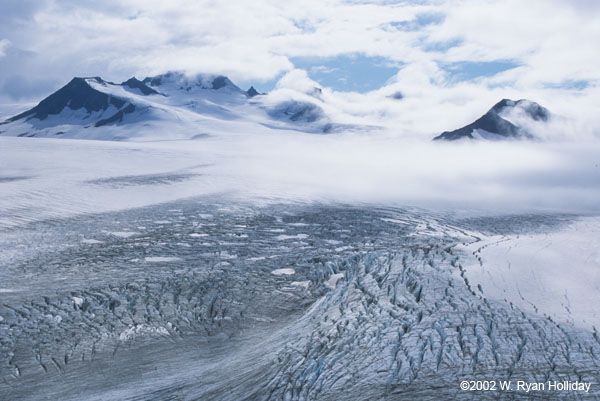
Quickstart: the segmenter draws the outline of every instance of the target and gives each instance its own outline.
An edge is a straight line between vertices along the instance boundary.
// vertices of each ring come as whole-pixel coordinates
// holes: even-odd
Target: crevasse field
[[[589,392],[569,392],[568,398],[592,399],[600,396],[600,289],[599,144],[546,142],[436,144],[355,133],[325,136],[280,131],[272,133],[240,132],[183,140],[132,142],[0,137],[0,247],[1,251],[0,322],[2,399],[10,400],[214,400],[468,399],[477,393],[461,391],[460,380],[511,380],[513,388],[496,396],[518,397],[528,395],[515,387],[518,380],[530,382],[564,381],[592,383]],[[544,399],[565,399],[565,392],[544,392]]]

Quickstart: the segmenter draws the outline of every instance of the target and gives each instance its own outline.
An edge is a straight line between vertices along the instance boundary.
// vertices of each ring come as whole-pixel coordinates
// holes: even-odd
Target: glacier
[[[512,298],[502,299],[473,279],[473,247],[486,246],[498,227],[495,220],[459,218],[432,212],[385,207],[368,208],[339,204],[272,204],[259,206],[218,196],[210,196],[127,210],[43,221],[4,231],[2,237],[3,265],[1,327],[3,396],[13,400],[70,399],[106,400],[139,399],[278,399],[467,399],[474,395],[459,390],[459,379],[592,382],[592,394],[598,395],[600,342],[597,331],[598,317],[582,314],[575,307],[569,316],[545,314],[522,306]],[[501,235],[534,235],[538,231],[561,233],[578,219],[572,216],[521,215],[517,227],[503,227]],[[591,235],[586,243],[591,252],[581,258],[598,256],[596,237]],[[585,218],[585,225],[600,228],[599,218]],[[598,291],[588,293],[590,306],[598,303]],[[579,286],[598,274],[590,273],[578,277]],[[488,260],[481,257],[483,268],[488,268]],[[563,398],[559,392],[547,398]],[[582,316],[588,324],[577,324]]]
[[[13,400],[265,400],[516,399],[532,396],[516,383],[575,382],[590,384],[589,392],[543,392],[543,399],[600,398],[600,318],[596,305],[600,304],[600,178],[597,165],[598,141],[415,141],[336,113],[326,91],[309,85],[301,91],[281,87],[266,95],[240,89],[225,76],[169,73],[140,80],[133,78],[118,84],[96,77],[78,78],[34,107],[0,124],[0,355],[2,398]],[[533,102],[505,100],[493,110],[497,127],[513,127],[525,117],[545,125],[547,111]],[[462,380],[511,381],[512,388],[494,392],[461,390]],[[475,126],[474,136],[496,138],[498,134]]]
[[[415,168],[414,147],[390,147],[390,140],[380,142],[353,137],[232,135],[183,141],[123,142],[33,138],[0,138],[1,236],[0,335],[3,397],[12,400],[119,400],[212,399],[217,400],[460,399],[526,396],[516,382],[568,381],[591,382],[590,393],[569,392],[568,398],[599,397],[600,345],[597,315],[600,219],[593,208],[564,212],[557,196],[554,210],[494,208],[460,210],[447,202],[402,207],[404,189],[421,187],[420,196],[430,195],[439,184],[433,176],[406,173],[408,164]],[[509,380],[515,383],[509,393],[464,392],[459,386],[461,380]],[[527,160],[540,162],[519,166],[520,175],[532,171],[539,179],[549,159],[537,148]],[[391,202],[380,189],[375,199],[369,196],[378,187],[389,189],[387,195],[402,202]],[[461,201],[473,195],[466,184],[453,183],[465,194]],[[546,399],[565,399],[565,392],[543,393]],[[563,160],[578,155],[561,145]],[[463,157],[461,144],[447,149]],[[379,157],[347,158],[362,152]],[[481,151],[498,144],[490,143],[472,148]],[[508,186],[503,203],[516,192]],[[495,169],[480,179],[500,176]],[[586,188],[588,198],[596,199],[596,193]],[[502,145],[515,150],[518,143]],[[548,193],[556,193],[553,180]]]

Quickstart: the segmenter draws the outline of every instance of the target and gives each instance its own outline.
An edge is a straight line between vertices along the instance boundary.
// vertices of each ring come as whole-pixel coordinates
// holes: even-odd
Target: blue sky
[[[310,78],[317,82],[322,86],[331,88],[337,91],[351,91],[363,93],[381,88],[403,67],[403,63],[379,57],[371,57],[360,54],[352,54],[325,58],[313,57],[302,57],[289,59],[296,68],[306,70]],[[439,67],[446,73],[449,82],[469,81],[483,77],[490,77],[502,72],[515,68],[519,66],[518,62],[503,60],[498,61],[476,62],[469,61],[448,63],[439,63]],[[277,82],[278,77],[269,81],[253,85],[263,91],[272,90]],[[563,85],[557,86],[577,89],[584,89],[586,85],[585,80],[575,82],[567,82]],[[251,82],[242,82],[247,85]]]
[[[506,60],[499,60],[495,61],[465,61],[449,63],[440,63],[440,67],[448,74],[448,79],[455,82],[462,81],[470,81],[477,78],[486,77],[490,77],[499,73],[518,67],[519,63],[514,61]]]
[[[370,57],[363,54],[348,54],[331,57],[300,57],[290,58],[290,62],[297,68],[307,71],[309,77],[323,87],[331,88],[337,91],[350,91],[364,93],[385,86],[388,81],[393,78],[402,66],[402,62],[397,62],[381,57]],[[265,82],[242,81],[238,84],[243,87],[253,85],[260,91],[264,92],[271,91],[276,85],[281,74]]]
[[[305,57],[293,58],[290,60],[296,68],[304,69],[312,79],[327,87],[342,91],[352,91],[363,92],[379,88],[385,85],[387,81],[395,75],[401,65],[397,62],[393,62],[382,57],[370,57],[360,54],[352,54],[326,58]]]
[[[353,53],[327,57],[293,57],[289,59],[295,68],[306,70],[310,78],[322,85],[338,91],[368,92],[385,86],[406,63],[379,56],[369,56],[362,53]],[[449,82],[468,81],[483,77],[490,77],[499,73],[519,66],[518,61],[508,60],[497,60],[493,61],[461,61],[448,63],[438,62],[438,66],[446,73]],[[389,26],[396,30],[410,32],[419,32],[425,27],[429,27],[441,24],[445,18],[442,13],[427,12],[418,14],[413,19],[389,22]],[[443,42],[429,42],[423,43],[424,50],[431,52],[441,52],[446,51],[461,44],[461,39],[454,38]],[[273,90],[279,77],[255,85],[263,91]],[[578,88],[583,87],[579,83],[569,87]]]

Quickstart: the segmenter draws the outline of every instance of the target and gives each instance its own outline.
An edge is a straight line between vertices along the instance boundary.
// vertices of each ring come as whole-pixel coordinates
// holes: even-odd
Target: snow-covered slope
[[[474,139],[499,140],[514,138],[532,138],[533,136],[526,127],[531,122],[544,122],[548,121],[550,114],[547,109],[534,102],[523,99],[516,101],[508,99],[503,99],[495,105],[485,114],[474,122],[463,127],[452,131],[447,131],[434,138],[434,140],[456,140],[465,138]]]
[[[590,329],[600,326],[600,312],[597,307],[600,303],[600,236],[600,220],[596,217],[582,217],[563,225],[560,230],[543,231],[523,234],[496,233],[480,237],[480,240],[458,248],[467,251],[468,255],[465,259],[465,275],[474,287],[478,286],[487,298],[499,301],[505,300],[530,313],[540,313],[559,321]]]
[[[152,102],[142,99],[147,96],[157,96],[157,93],[133,78],[120,85],[105,81],[98,77],[91,78],[74,78],[66,85],[31,109],[8,119],[3,124],[2,133],[19,136],[57,136],[65,134],[63,126],[67,131],[69,126],[73,126],[85,128],[96,128],[108,125],[125,124],[160,118],[159,110],[152,107]]]
[[[201,74],[191,77],[179,72],[169,72],[165,74],[145,78],[141,81],[133,77],[119,84],[106,81],[99,77],[76,78],[32,108],[0,123],[0,135],[11,136],[76,138],[118,140],[135,138],[154,139],[178,139],[233,132],[250,132],[289,129],[311,132],[331,132],[334,122],[323,109],[323,101],[317,97],[288,91],[281,91],[273,97],[259,93],[252,87],[247,91],[242,90],[226,77],[221,75]]]

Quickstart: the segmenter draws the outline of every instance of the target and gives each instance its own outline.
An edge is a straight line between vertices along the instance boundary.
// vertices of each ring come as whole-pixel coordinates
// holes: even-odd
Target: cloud
[[[10,46],[10,41],[6,39],[0,39],[0,58],[5,56],[7,48]]]
[[[596,49],[600,36],[600,7],[593,1],[534,0],[526,2],[511,0],[488,1],[350,2],[338,0],[290,2],[285,4],[273,0],[239,1],[184,1],[132,0],[82,1],[5,1],[0,22],[0,87],[10,89],[1,93],[4,98],[39,99],[68,81],[72,76],[99,75],[116,82],[134,75],[141,77],[173,70],[227,74],[234,82],[261,83],[272,82],[298,67],[301,59],[340,60],[340,65],[316,64],[338,69],[358,55],[366,60],[387,60],[396,72],[391,79],[366,79],[383,71],[366,68],[350,75],[308,75],[323,86],[343,85],[340,80],[372,82],[369,86],[345,84],[350,88],[368,93],[340,93],[334,89],[323,93],[329,103],[345,117],[393,127],[400,133],[428,135],[466,123],[484,113],[490,106],[503,97],[530,98],[555,111],[587,122],[579,125],[592,127],[597,123],[596,110],[600,79],[600,54]],[[390,99],[389,95],[399,91],[405,96],[401,101]],[[23,79],[32,81],[25,86]]]
[[[283,76],[277,83],[276,88],[281,89],[292,89],[304,93],[313,93],[316,88],[320,88],[319,84],[308,77],[307,71],[298,69],[294,69]]]
[[[265,196],[302,200],[352,202],[372,202],[380,204],[407,205],[457,210],[513,213],[527,211],[598,212],[600,194],[599,143],[514,142],[444,143],[416,141],[404,138],[347,134],[330,136],[308,135],[286,135],[272,136],[263,140],[251,137],[237,138],[230,150],[236,155],[227,169],[239,172],[239,179],[251,193]]]
[[[22,99],[28,99],[33,96],[37,95],[41,91],[50,92],[54,87],[56,83],[54,80],[50,79],[34,77],[26,77],[18,74],[9,76],[2,86],[2,92],[17,100]]]

